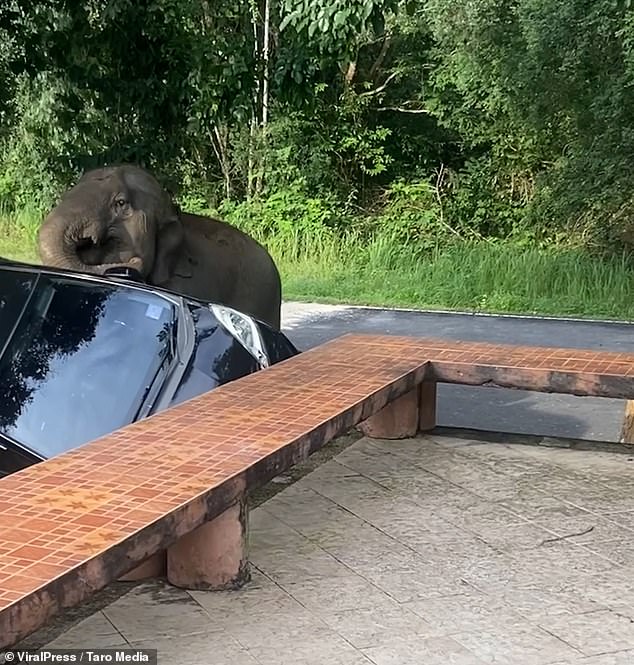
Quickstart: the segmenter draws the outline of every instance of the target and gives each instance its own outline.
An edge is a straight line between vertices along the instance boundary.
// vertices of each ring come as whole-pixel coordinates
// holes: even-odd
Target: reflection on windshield
[[[32,274],[4,271],[0,270],[0,353],[1,353],[17,321],[20,314],[30,295],[32,288],[38,278]]]
[[[47,457],[52,456],[110,432],[132,421],[150,384],[169,350],[170,340],[169,332],[174,316],[172,304],[157,295],[119,287],[114,288],[43,276],[38,283],[34,295],[0,360],[0,430]]]

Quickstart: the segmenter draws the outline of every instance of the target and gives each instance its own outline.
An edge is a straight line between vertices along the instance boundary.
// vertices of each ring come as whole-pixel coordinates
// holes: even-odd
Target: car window
[[[157,295],[123,287],[112,287],[42,276],[37,284],[34,294],[0,360],[0,430],[39,453],[49,457],[115,430],[133,420],[152,381],[170,350],[172,324],[175,316],[175,309],[171,302]]]

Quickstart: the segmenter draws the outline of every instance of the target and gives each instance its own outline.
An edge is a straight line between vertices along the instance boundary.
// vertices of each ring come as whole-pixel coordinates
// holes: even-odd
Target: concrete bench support
[[[437,384],[435,381],[424,381],[419,388],[419,418],[418,427],[419,431],[424,432],[433,430],[436,425]]]
[[[250,580],[247,549],[248,523],[246,499],[241,499],[217,517],[182,537],[167,550],[167,580],[175,586],[188,589],[209,590],[217,590],[238,589]]]
[[[118,581],[127,582],[138,581],[153,578],[164,577],[166,573],[166,552],[163,550],[151,556],[138,566],[125,575],[120,577]]]
[[[621,443],[630,444],[634,445],[634,400],[630,400],[626,402],[623,426],[620,439]]]
[[[416,388],[390,403],[371,417],[359,424],[358,429],[365,435],[371,438],[390,439],[401,439],[415,436],[418,431],[428,431],[434,428],[436,423],[436,383],[432,381],[425,381]]]

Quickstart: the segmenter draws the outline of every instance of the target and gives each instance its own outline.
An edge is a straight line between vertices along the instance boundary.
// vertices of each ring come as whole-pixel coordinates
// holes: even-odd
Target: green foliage
[[[441,247],[479,239],[492,246],[510,240],[526,249],[582,246],[602,256],[634,245],[634,8],[628,0],[268,0],[242,0],[226,4],[200,0],[35,0],[30,3],[9,0],[0,7],[0,209],[45,211],[82,170],[106,163],[133,161],[153,169],[186,210],[219,212],[264,241],[284,239],[297,262],[317,242],[321,247],[354,236],[372,265],[388,267],[406,259],[425,261]]]
[[[343,221],[337,214],[337,200],[333,197],[310,197],[301,182],[296,182],[287,188],[274,192],[270,196],[251,202],[235,203],[227,200],[216,213],[265,244],[272,237],[292,248],[297,256],[305,253],[309,244],[335,237],[335,228]]]
[[[280,90],[280,97],[300,105],[311,102],[310,96],[302,101],[301,94],[306,94],[314,84],[321,81],[331,86],[337,69],[355,63],[360,48],[374,35],[379,36],[383,34],[387,17],[398,8],[398,0],[281,0],[279,29],[282,45],[276,65],[275,77]]]
[[[518,168],[530,172],[536,185],[533,197],[525,202],[528,223],[566,225],[597,240],[619,237],[613,228],[624,205],[629,205],[634,178],[634,117],[630,111],[634,103],[633,72],[634,17],[628,2],[605,0],[590,3],[583,0],[523,0],[509,4],[500,0],[428,0],[439,51],[445,66],[436,72],[436,107],[444,122],[456,128],[472,146],[489,152],[500,175],[517,173]],[[594,231],[587,234],[585,225],[591,217]]]
[[[386,12],[396,8],[397,3],[393,0],[283,0],[281,4],[283,18],[279,26],[280,32],[291,26],[297,35],[308,37],[304,41],[312,46],[318,52],[328,54],[332,53],[352,55],[358,43],[360,34],[369,29],[379,34],[383,32]]]
[[[53,155],[65,153],[64,137],[57,131],[56,125],[50,125],[48,121],[58,102],[59,88],[53,84],[47,86],[43,76],[39,81],[31,82],[23,77],[20,81],[15,94],[15,104],[21,111],[19,118],[0,140],[1,150],[2,170],[0,176],[0,201],[4,208],[19,210],[30,207],[43,211],[50,206],[55,199],[60,188],[67,183],[59,175],[58,165]]]
[[[478,237],[508,237],[515,234],[523,224],[524,207],[532,196],[532,184],[528,175],[520,173],[504,173],[489,154],[478,159],[468,160],[460,171],[450,174],[447,187],[447,215],[451,223],[468,235],[472,234]]]
[[[448,240],[448,227],[443,224],[441,205],[437,198],[437,192],[429,181],[414,182],[398,181],[385,193],[383,206],[378,214],[373,218],[371,227],[374,235],[384,232],[389,235],[395,244],[412,247],[420,255],[437,247]]]
[[[211,8],[208,3],[195,0],[92,0],[86,4],[67,0],[42,0],[28,4],[9,3],[0,8],[0,41],[12,46],[0,49],[0,74],[11,97],[2,107],[2,171],[10,174],[2,192],[15,190],[15,178],[20,180],[18,188],[31,187],[31,172],[48,173],[58,186],[69,181],[83,170],[105,163],[132,161],[160,170],[180,170],[183,175],[192,168],[182,168],[181,162],[195,162],[200,177],[213,170],[212,128],[221,121],[247,121],[251,112],[255,62],[250,35],[252,5],[245,0]],[[9,193],[4,203],[17,206],[22,199]]]

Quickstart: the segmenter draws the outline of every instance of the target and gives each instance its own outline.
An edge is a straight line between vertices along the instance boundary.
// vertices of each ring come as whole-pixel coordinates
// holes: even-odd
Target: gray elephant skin
[[[219,220],[181,212],[149,171],[133,165],[121,165],[92,170],[84,174],[74,186],[64,194],[42,223],[38,233],[38,248],[42,265],[100,274],[110,267],[125,265],[137,269],[148,283],[199,299],[229,306],[258,318],[276,329],[280,328],[281,306],[281,280],[276,265],[267,250],[254,239],[232,225]]]

